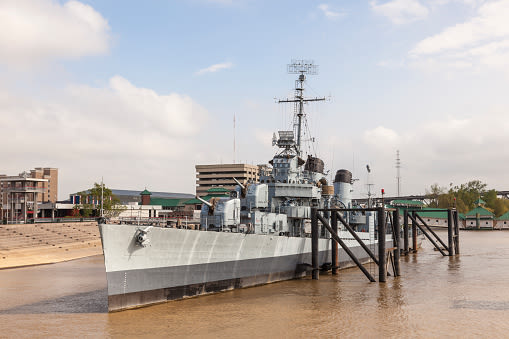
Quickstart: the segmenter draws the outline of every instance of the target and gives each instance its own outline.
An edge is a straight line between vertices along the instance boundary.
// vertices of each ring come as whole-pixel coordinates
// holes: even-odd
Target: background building
[[[234,189],[237,184],[233,179],[234,176],[241,184],[246,184],[250,182],[259,182],[260,174],[260,169],[258,165],[240,164],[213,164],[211,165],[196,165],[196,195],[201,197],[207,195],[209,189],[216,187],[222,187],[228,190]]]
[[[16,176],[0,175],[0,219],[12,222],[16,222],[20,221],[27,222],[28,219],[36,217],[38,213],[40,204],[51,202],[55,203],[57,201],[58,183],[58,169],[54,168],[45,168],[39,167],[27,172],[23,172]]]
[[[110,189],[113,195],[117,197],[122,205],[135,204],[142,204],[141,198],[143,191],[135,190]],[[163,192],[149,192],[151,199],[157,198],[170,199],[189,199],[194,198],[194,195],[185,193]],[[70,203],[75,204],[80,204],[78,193],[73,193],[69,195],[69,199]]]
[[[44,192],[39,198],[38,202],[51,202],[55,203],[58,199],[58,168],[45,168],[37,167],[30,171],[30,177],[38,179],[44,179],[48,180],[42,183]]]

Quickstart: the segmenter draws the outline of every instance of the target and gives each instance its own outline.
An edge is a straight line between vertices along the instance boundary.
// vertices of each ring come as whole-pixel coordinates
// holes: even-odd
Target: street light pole
[[[103,196],[104,191],[103,176],[101,179],[101,219],[104,215],[103,214]]]

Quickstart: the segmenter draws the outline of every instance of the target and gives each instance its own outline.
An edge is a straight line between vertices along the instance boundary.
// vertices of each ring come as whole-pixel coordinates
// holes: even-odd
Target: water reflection
[[[108,313],[107,296],[107,290],[105,289],[74,294],[57,298],[44,300],[38,302],[26,304],[6,309],[0,310],[0,314],[41,314],[62,313],[66,314],[83,313]]]
[[[487,300],[479,301],[457,300],[453,303],[453,308],[475,309],[476,310],[490,310],[505,311],[509,311],[509,301],[491,301]]]

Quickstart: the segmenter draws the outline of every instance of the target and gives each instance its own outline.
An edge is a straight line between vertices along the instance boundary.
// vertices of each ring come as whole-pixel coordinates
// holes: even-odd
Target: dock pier
[[[412,254],[418,251],[417,238],[418,228],[443,256],[459,255],[459,233],[458,212],[454,209],[448,209],[448,230],[447,239],[448,245],[429,227],[417,211],[404,210],[403,217],[403,227],[401,227],[399,210],[382,207],[372,208],[323,208],[311,207],[312,264],[312,279],[319,280],[318,240],[320,236],[320,223],[329,232],[332,243],[331,250],[331,273],[336,276],[338,267],[338,245],[342,247],[350,258],[371,282],[377,281],[364,266],[343,240],[338,236],[338,224],[341,223],[368,255],[378,268],[378,283],[386,282],[387,276],[391,275],[387,268],[389,260],[393,269],[393,277],[401,276],[400,261],[400,255],[406,256],[410,253],[409,242],[409,227],[411,221],[412,233]],[[378,242],[378,257],[373,252],[357,234],[354,229],[343,217],[343,212],[376,212],[377,217],[376,226],[376,231]],[[381,242],[388,234],[392,235],[392,247],[387,248],[387,240]],[[403,241],[400,240],[403,234]],[[400,247],[403,242],[403,248]]]

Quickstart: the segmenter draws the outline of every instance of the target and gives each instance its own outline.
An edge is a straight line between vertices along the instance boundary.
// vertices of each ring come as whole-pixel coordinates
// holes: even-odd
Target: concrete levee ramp
[[[6,225],[0,225],[0,268],[9,268],[33,265],[54,263],[95,255],[102,254],[101,242],[97,223],[93,222],[65,222],[62,223],[26,224]]]

